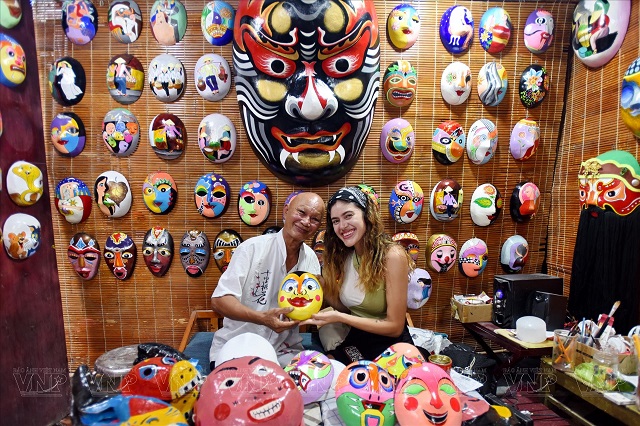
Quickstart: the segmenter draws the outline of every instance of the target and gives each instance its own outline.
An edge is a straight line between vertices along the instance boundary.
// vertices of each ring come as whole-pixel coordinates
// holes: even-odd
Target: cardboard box
[[[620,373],[628,375],[635,375],[637,371],[637,357],[633,354],[618,354],[618,369]],[[599,350],[594,347],[578,342],[576,350],[576,361],[575,365],[593,361],[593,354]],[[626,336],[624,340],[629,340]]]
[[[491,321],[493,303],[472,305],[470,304],[464,304],[451,297],[451,316],[463,323],[478,322],[484,322]]]

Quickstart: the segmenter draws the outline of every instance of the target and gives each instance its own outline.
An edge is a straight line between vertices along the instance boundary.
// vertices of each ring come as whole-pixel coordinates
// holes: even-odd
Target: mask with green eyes
[[[198,212],[205,217],[212,218],[219,216],[225,212],[228,204],[230,188],[226,180],[220,175],[213,173],[208,173],[199,178],[194,189],[194,199]]]
[[[167,271],[172,261],[174,250],[174,244],[172,236],[165,228],[159,227],[153,227],[147,231],[144,238],[143,249],[143,259],[148,268],[153,275],[159,277],[163,276]]]

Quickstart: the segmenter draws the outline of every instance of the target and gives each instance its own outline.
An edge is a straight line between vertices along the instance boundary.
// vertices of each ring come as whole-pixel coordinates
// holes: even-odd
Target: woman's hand
[[[326,310],[313,315],[310,319],[301,322],[300,325],[314,325],[318,327],[321,327],[327,324],[339,322],[343,322],[343,313],[333,310]]]

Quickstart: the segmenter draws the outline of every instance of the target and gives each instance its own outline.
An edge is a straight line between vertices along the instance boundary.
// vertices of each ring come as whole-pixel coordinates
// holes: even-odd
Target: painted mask
[[[538,148],[540,137],[540,129],[536,121],[528,119],[521,119],[514,127],[511,133],[510,142],[510,152],[515,160],[523,161],[531,158]]]
[[[348,365],[339,375],[336,384],[336,400],[339,415],[346,426],[376,425],[383,426],[393,426],[396,421],[393,399],[394,391],[394,379],[384,368],[371,361],[362,360]]]
[[[530,220],[535,215],[538,210],[540,202],[540,191],[534,183],[527,181],[519,183],[515,186],[510,199],[510,212],[513,219],[514,220],[521,223]]]
[[[466,138],[464,130],[458,122],[450,120],[438,125],[433,134],[432,141],[432,149],[434,157],[438,162],[445,165],[449,165],[458,161],[463,155],[466,143]]]
[[[524,41],[525,45],[532,53],[537,54],[544,53],[550,46],[554,38],[554,29],[555,31],[554,19],[551,13],[543,9],[538,9],[531,12],[526,21],[524,31]]]
[[[238,210],[241,220],[246,224],[250,226],[258,226],[266,221],[270,212],[271,204],[271,193],[267,185],[259,181],[248,181],[243,185],[239,193],[238,200]]]
[[[408,369],[411,365],[427,362],[419,350],[414,345],[407,343],[396,343],[388,348],[380,355],[373,360],[378,365],[388,371],[389,374],[397,381],[401,377],[402,373]]]
[[[220,271],[225,272],[231,260],[231,258],[236,249],[243,241],[242,237],[234,230],[229,229],[225,229],[217,235],[213,245],[213,256],[216,264]]]
[[[515,273],[522,270],[529,256],[529,248],[528,243],[521,235],[513,235],[506,240],[502,246],[500,260],[501,265],[504,271],[508,273]]]
[[[10,29],[16,26],[20,22],[22,15],[22,9],[20,4],[20,0],[0,0],[0,26],[6,29]]]
[[[97,11],[91,1],[79,0],[65,0],[62,6],[62,26],[68,39],[75,44],[80,45],[84,45],[90,42],[95,37],[98,26],[98,16]]]
[[[210,114],[201,120],[198,130],[198,144],[203,155],[210,161],[214,163],[223,163],[229,160],[236,150],[236,131],[235,127],[229,118],[221,114]]]
[[[125,157],[134,153],[137,148],[139,140],[139,125],[137,119],[128,109],[122,108],[117,108],[108,112],[103,120],[102,133],[102,138],[108,150],[118,157]]]
[[[231,71],[227,62],[223,57],[216,54],[208,53],[199,58],[195,66],[194,73],[194,79],[198,93],[205,99],[209,101],[221,101],[228,93],[231,86]],[[221,3],[219,2],[211,2],[214,3]]]
[[[574,9],[573,18],[571,45],[577,58],[589,67],[599,67],[604,65],[616,55],[622,44],[627,31],[631,14],[631,0],[623,0],[610,1],[602,0],[581,0]]]
[[[282,282],[278,294],[278,306],[281,308],[287,308],[292,307],[293,311],[287,314],[288,317],[296,321],[303,321],[309,319],[320,310],[323,299],[323,291],[317,278],[314,274],[301,271],[296,271],[286,275]]]
[[[167,172],[158,172],[150,174],[146,177],[142,187],[143,197],[145,204],[150,211],[157,214],[161,214],[170,212],[176,202],[177,196],[177,186],[173,178]]]
[[[471,127],[468,133],[467,144],[467,155],[473,164],[480,165],[487,163],[493,156],[497,147],[498,139],[498,130],[494,123],[487,119],[479,119]]]
[[[427,243],[427,247],[428,265],[435,271],[439,273],[444,273],[450,270],[456,262],[457,258],[457,244],[455,240],[446,234],[434,234],[429,239]]]
[[[452,6],[445,11],[440,21],[439,32],[441,41],[448,52],[455,54],[464,53],[469,48],[474,35],[474,21],[471,12],[466,8],[462,6]]]
[[[230,188],[226,180],[220,175],[214,173],[210,173],[202,176],[197,182],[194,190],[195,204],[200,214],[206,217],[212,218],[217,217],[225,212],[229,202]]]
[[[372,1],[347,1],[337,2],[326,0],[311,2],[296,0],[288,3],[272,0],[265,0],[257,2],[240,2],[236,17],[236,28],[234,32],[234,68],[236,72],[235,83],[242,118],[254,151],[268,169],[281,179],[294,184],[320,186],[336,181],[346,174],[357,161],[363,149],[372,123],[379,86],[379,38],[375,8]]]
[[[283,211],[282,216],[283,222],[284,222],[286,218],[285,217],[284,208],[290,205],[291,201],[298,195],[304,191],[295,190],[288,195],[284,202],[283,207]]]
[[[209,241],[205,233],[196,229],[184,233],[181,243],[180,252],[181,262],[187,274],[191,277],[198,277],[202,275],[208,266],[211,250]]]
[[[330,389],[334,375],[334,370],[329,358],[325,355],[317,351],[305,350],[294,357],[284,369],[291,377],[302,395],[304,405],[317,401]]]
[[[142,15],[138,4],[133,0],[116,0],[111,2],[108,13],[108,22],[110,31],[117,41],[128,44],[135,42],[138,38],[142,29]]]
[[[123,175],[115,171],[108,171],[103,173],[96,179],[94,189],[94,196],[101,212],[109,217],[116,218],[124,216],[130,209],[132,201],[131,189],[127,180]]]
[[[503,199],[500,193],[496,187],[488,182],[477,187],[472,194],[470,206],[470,212],[472,220],[476,225],[485,227],[495,222],[497,219],[503,207]]]
[[[166,103],[174,102],[182,96],[185,86],[185,72],[182,63],[175,56],[168,54],[162,54],[155,57],[150,63],[148,73],[148,80],[149,86],[156,99]]]
[[[133,103],[138,100],[142,93],[145,81],[144,76],[144,71],[141,63],[134,55],[126,54],[114,56],[108,64],[106,76],[107,86],[112,97],[116,101],[121,104],[127,105]]]
[[[162,113],[155,116],[150,124],[149,131],[149,140],[152,148],[156,155],[165,160],[172,160],[181,156],[184,150],[187,137],[186,128],[180,118],[173,114],[169,113]]]
[[[419,250],[419,240],[417,235],[413,233],[407,232],[400,232],[393,235],[392,239],[396,242],[403,246],[414,262],[418,260]]]
[[[482,240],[478,238],[472,238],[464,243],[461,248],[459,258],[459,269],[461,273],[467,277],[472,278],[479,276],[483,272],[487,265],[488,257],[488,249],[486,243]]]
[[[535,108],[544,100],[549,89],[550,79],[544,67],[537,64],[533,64],[524,69],[520,79],[519,88],[520,99],[523,105],[527,108]]]
[[[150,18],[150,26],[153,35],[160,45],[167,46],[171,46],[181,41],[186,32],[187,24],[187,13],[185,8],[179,0],[156,0],[151,9]]]
[[[304,408],[302,395],[293,380],[277,363],[253,356],[245,356],[226,361],[216,366],[202,386],[200,396],[195,406],[194,417],[196,426],[250,425],[258,423],[265,426],[296,426],[302,424]]]
[[[109,269],[118,280],[125,280],[131,276],[136,262],[137,249],[133,239],[124,233],[118,232],[110,235],[107,239],[103,254],[106,263]]]
[[[623,78],[620,100],[620,115],[625,124],[629,127],[635,136],[640,138],[640,58],[637,58],[628,68]]]
[[[63,106],[71,106],[75,105],[81,101],[84,95],[86,86],[86,79],[85,72],[80,62],[70,57],[63,57],[54,62],[49,68],[49,72],[48,76],[50,89],[53,97],[57,102]]]
[[[159,227],[153,227],[147,231],[144,238],[142,250],[144,261],[151,273],[157,277],[162,277],[167,271],[171,264],[174,250],[174,244],[172,236],[165,228]]]
[[[231,5],[224,1],[217,0],[208,2],[203,9],[201,15],[201,30],[206,40],[213,45],[218,46],[222,46],[231,42],[233,38],[233,32],[235,16],[235,11]]]
[[[380,147],[383,155],[389,161],[397,164],[408,160],[413,152],[415,143],[415,134],[412,126],[407,120],[400,118],[395,118],[387,122],[382,129],[380,139]]]
[[[68,247],[67,256],[73,268],[80,278],[84,280],[90,280],[98,273],[101,254],[100,248],[98,242],[93,236],[82,232],[74,235],[71,239]]]
[[[420,17],[416,9],[409,4],[404,3],[394,7],[390,13],[387,20],[387,32],[391,45],[400,50],[408,49],[414,45],[417,40],[420,33]]]
[[[379,196],[376,191],[373,187],[364,183],[356,185],[362,192],[366,194],[369,198],[375,205],[377,208],[379,205]]]
[[[272,234],[276,234],[283,228],[279,226],[269,226],[271,227],[267,227],[263,232],[263,235]]]
[[[52,121],[50,126],[51,134],[51,140],[54,147],[58,152],[64,156],[70,157],[74,157],[80,154],[83,150],[85,146],[86,136],[86,131],[83,123],[79,116],[71,112],[61,112],[56,115]]]
[[[612,209],[617,215],[625,216],[631,213],[640,206],[640,167],[634,156],[628,152],[612,150],[582,163],[579,173],[580,207],[585,209],[591,206],[596,206],[602,209]]]
[[[154,398],[138,395],[124,395],[117,393],[101,398],[92,398],[85,403],[80,410],[79,417],[81,423],[93,425],[99,424],[120,425],[142,425],[151,422],[164,425],[186,425],[184,413],[177,409],[167,402]]]
[[[317,257],[319,263],[322,268],[324,263],[323,260],[323,256],[325,249],[325,241],[324,243],[325,237],[326,229],[321,229],[315,235],[312,243],[312,247]]]
[[[451,105],[459,105],[465,102],[468,98],[471,92],[471,72],[469,67],[465,64],[461,62],[453,62],[446,67],[441,76],[441,95],[446,102]]]
[[[64,217],[66,221],[72,224],[77,224],[87,219],[91,213],[92,205],[92,199],[90,191],[87,185],[82,180],[72,177],[63,178],[56,186],[55,193],[55,204],[57,209]]]
[[[2,237],[5,249],[10,258],[18,260],[23,260],[33,255],[40,246],[41,238],[41,226],[39,221],[34,217],[30,215],[21,213],[15,213],[8,217],[3,226],[2,233]]]
[[[405,60],[399,60],[392,63],[387,69],[384,75],[383,88],[387,101],[392,105],[400,108],[409,106],[413,101],[417,87],[417,72],[410,62]]]
[[[31,163],[24,161],[15,161],[9,168],[6,178],[6,188],[11,199],[19,206],[30,206],[36,203],[41,197],[44,191],[43,182],[43,174],[39,167]]]
[[[411,273],[409,277],[408,289],[407,306],[410,309],[420,309],[428,300],[432,291],[432,280],[429,273],[425,270],[420,268],[416,268]]]
[[[13,38],[5,34],[0,34],[0,83],[8,87],[15,87],[22,83],[26,77],[26,56],[23,47]]]
[[[169,402],[179,398],[204,382],[203,378],[192,363],[186,360],[180,361],[168,356],[145,359],[137,364],[123,377],[119,387],[122,395],[140,395],[150,397]]]
[[[410,367],[405,375],[398,383],[395,399],[396,415],[399,423],[409,425],[438,425],[450,426],[462,424],[462,409],[458,390],[448,374],[441,368],[430,363],[422,363]]]
[[[454,179],[447,178],[440,181],[435,185],[431,193],[430,200],[430,211],[432,215],[436,220],[444,222],[449,222],[457,218],[462,206],[463,200],[463,190],[460,184]]]
[[[505,97],[508,86],[508,76],[506,70],[501,64],[494,62],[484,64],[478,75],[477,84],[478,95],[482,103],[487,106],[497,106]]]
[[[422,189],[416,182],[407,180],[398,183],[390,195],[389,202],[389,212],[396,222],[404,224],[410,223],[416,220],[422,211],[424,197]]]
[[[510,39],[512,28],[512,23],[509,15],[503,8],[497,7],[491,7],[483,15],[480,21],[479,28],[479,37],[480,43],[484,50],[492,54],[500,53],[506,46]]]

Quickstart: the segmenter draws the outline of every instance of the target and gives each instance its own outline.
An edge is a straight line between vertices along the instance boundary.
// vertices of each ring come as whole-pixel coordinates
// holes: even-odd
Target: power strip
[[[531,417],[525,414],[520,411],[514,406],[506,403],[500,398],[493,394],[489,393],[483,396],[486,401],[491,405],[495,405],[507,407],[511,412],[518,420],[520,425],[527,426],[533,426],[533,421]]]

